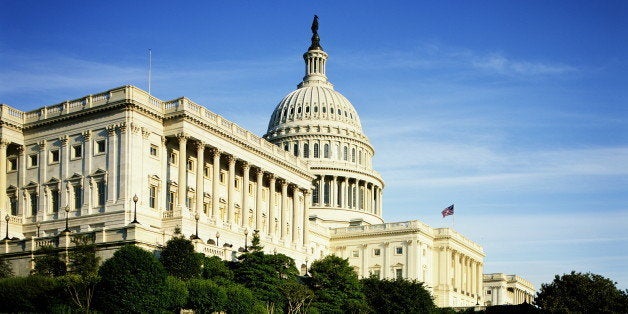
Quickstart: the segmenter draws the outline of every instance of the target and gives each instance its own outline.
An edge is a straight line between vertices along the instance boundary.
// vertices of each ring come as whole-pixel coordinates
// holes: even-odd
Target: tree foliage
[[[256,300],[252,292],[244,286],[236,284],[226,285],[226,293],[230,300],[225,304],[224,309],[227,313],[251,313],[254,311],[254,307],[256,303]]]
[[[54,308],[63,302],[64,298],[63,288],[58,279],[44,276],[33,275],[25,277],[15,277],[0,279],[0,311],[10,313],[29,313],[33,312],[44,313],[52,312]]]
[[[583,273],[572,271],[570,274],[556,275],[552,283],[542,285],[535,300],[536,305],[544,310],[554,312],[604,313],[616,313],[628,311],[628,292],[617,289],[616,283],[611,280],[600,275],[589,273]]]
[[[362,312],[369,309],[362,291],[362,286],[357,275],[353,269],[349,264],[348,259],[343,259],[335,255],[331,255],[319,260],[313,262],[309,271],[311,276],[308,282],[316,297],[312,305],[319,310],[325,310],[326,313],[338,313],[349,312],[353,313]]]
[[[372,310],[378,313],[430,313],[436,308],[431,295],[427,289],[425,289],[424,284],[415,280],[399,279],[392,280],[388,279],[382,280],[378,278],[373,277],[362,279],[363,289],[367,301]]]
[[[9,261],[5,259],[1,258],[0,259],[0,279],[11,277],[13,276],[13,270],[11,265]]]
[[[97,298],[99,309],[105,312],[113,312],[142,313],[159,311],[162,307],[161,301],[166,289],[166,271],[153,254],[133,245],[126,245],[114,253],[113,257],[103,263],[99,271],[101,278],[98,288]]]
[[[178,278],[185,280],[199,277],[201,273],[201,260],[198,255],[194,250],[194,247],[191,241],[179,235],[174,237],[167,242],[160,255],[160,261],[169,274]]]
[[[189,293],[187,307],[192,309],[196,312],[201,313],[210,313],[222,311],[228,301],[225,289],[210,280],[204,279],[190,279],[187,283],[187,288]]]
[[[36,256],[34,259],[35,266],[33,272],[34,274],[43,276],[54,277],[65,275],[67,271],[66,263],[60,259],[59,253],[58,249],[51,246],[41,246],[36,252]]]
[[[202,277],[205,279],[210,279],[218,283],[225,284],[233,282],[234,276],[233,271],[227,266],[225,262],[218,257],[214,256],[210,257],[202,256]]]
[[[98,276],[98,269],[100,258],[96,255],[97,248],[93,240],[93,238],[81,235],[77,235],[71,240],[75,245],[69,253],[69,262],[70,268],[67,275],[61,277],[61,282],[74,304],[83,312],[87,312],[91,309],[92,301],[94,294],[96,285],[100,279]]]
[[[285,306],[285,312],[289,314],[303,313],[307,313],[310,304],[314,298],[314,293],[305,285],[297,281],[284,281],[280,287],[280,291],[281,291],[286,301]]]
[[[179,313],[178,310],[182,308],[186,305],[189,294],[186,283],[182,280],[176,277],[172,276],[168,276],[166,279],[166,286],[163,299],[162,299],[164,308],[170,311]]]

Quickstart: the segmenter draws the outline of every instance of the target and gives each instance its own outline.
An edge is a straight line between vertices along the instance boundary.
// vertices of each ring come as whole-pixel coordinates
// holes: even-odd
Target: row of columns
[[[378,185],[364,180],[352,179],[348,177],[330,176],[317,176],[314,188],[318,189],[318,199],[313,200],[314,204],[320,206],[327,206],[335,208],[348,208],[361,210],[380,215],[382,203],[382,189]],[[326,185],[330,186],[327,192]]]
[[[467,295],[471,295],[476,298],[481,294],[483,277],[482,276],[481,263],[456,250],[452,250],[453,270],[453,288],[459,293]]]
[[[207,214],[214,221],[219,223],[222,219],[220,212],[220,195],[219,190],[221,167],[221,156],[226,155],[227,165],[228,170],[226,183],[227,187],[226,221],[222,221],[233,227],[238,226],[245,227],[249,226],[249,220],[254,220],[254,228],[272,237],[288,242],[303,244],[308,242],[307,231],[308,222],[307,211],[309,207],[309,189],[299,187],[282,178],[277,178],[274,174],[266,172],[259,167],[252,167],[249,163],[243,160],[239,162],[242,169],[243,182],[239,196],[235,187],[236,177],[236,158],[232,155],[226,154],[216,147],[209,147],[213,159],[212,198],[211,212]],[[187,193],[187,147],[189,136],[182,134],[177,135],[179,150],[178,171],[178,206],[184,207]],[[205,166],[204,153],[207,145],[200,141],[195,141],[196,155],[196,206],[194,210],[200,213],[203,212],[204,182],[202,174]],[[250,208],[248,196],[251,169],[256,179],[255,209],[250,217]],[[263,189],[264,175],[269,183],[268,217],[263,211]],[[236,199],[241,199],[241,216],[236,215]],[[276,200],[277,184],[281,189],[280,199]],[[292,203],[290,204],[289,189],[292,195]],[[289,214],[292,207],[292,215]]]

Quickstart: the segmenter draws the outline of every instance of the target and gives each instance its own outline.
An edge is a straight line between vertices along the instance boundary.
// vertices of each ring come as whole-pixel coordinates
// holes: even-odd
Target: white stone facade
[[[492,274],[484,274],[483,281],[484,297],[486,306],[497,305],[515,305],[525,303],[533,304],[535,293],[535,288],[530,282],[516,275],[508,275],[501,273],[494,273]]]
[[[302,83],[279,103],[271,117],[267,133],[261,138],[186,98],[162,101],[131,85],[27,112],[2,104],[0,110],[0,208],[9,221],[1,226],[14,240],[3,242],[0,255],[13,263],[18,275],[27,275],[31,269],[35,249],[49,244],[66,252],[71,245],[68,233],[64,233],[66,221],[72,234],[85,234],[94,237],[102,257],[107,258],[121,245],[132,243],[156,251],[180,228],[185,236],[193,238],[197,251],[231,260],[249,242],[254,231],[259,233],[266,252],[283,253],[293,258],[304,274],[308,263],[329,254],[346,257],[361,277],[375,275],[384,278],[402,277],[422,281],[433,292],[437,306],[471,306],[484,303],[482,276],[484,252],[481,246],[449,228],[433,228],[419,221],[384,223],[382,216],[383,178],[372,167],[373,148],[362,129],[357,111],[346,98],[334,90],[326,75],[325,66],[328,56],[321,48],[313,45],[304,55],[306,74]]]

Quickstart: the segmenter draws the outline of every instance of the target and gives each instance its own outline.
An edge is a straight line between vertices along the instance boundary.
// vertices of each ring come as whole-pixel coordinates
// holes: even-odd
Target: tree
[[[225,305],[224,310],[228,313],[252,313],[256,302],[255,298],[252,292],[244,286],[236,284],[231,284],[226,286],[226,293],[229,297],[229,301]]]
[[[542,285],[535,299],[536,304],[543,310],[553,312],[607,313],[626,312],[628,309],[628,295],[626,291],[622,291],[616,288],[616,283],[611,280],[600,275],[589,273],[581,273],[573,271],[570,274],[556,275],[552,283]]]
[[[62,276],[66,274],[67,271],[65,262],[60,259],[58,249],[51,246],[41,246],[36,252],[37,255],[34,259],[35,266],[34,267],[33,273],[37,275],[52,277]]]
[[[287,281],[282,283],[280,289],[286,301],[285,307],[285,311],[289,314],[303,313],[307,313],[310,304],[314,298],[314,293],[305,285],[299,282],[295,281]]]
[[[160,255],[160,261],[169,274],[178,278],[185,280],[199,277],[201,273],[201,260],[198,254],[194,251],[194,247],[191,241],[185,238],[181,235],[176,235],[167,242]]]
[[[435,310],[435,306],[431,294],[425,289],[424,284],[415,280],[399,279],[392,280],[388,279],[381,280],[375,277],[371,277],[361,280],[364,294],[369,305],[376,313],[429,313]]]
[[[210,257],[202,256],[202,277],[205,279],[210,279],[220,284],[227,284],[233,282],[234,275],[232,270],[227,266],[225,262],[218,257],[214,256]]]
[[[96,285],[100,279],[98,275],[98,266],[100,259],[96,254],[97,248],[93,240],[93,238],[81,235],[77,235],[71,240],[75,245],[73,249],[69,252],[70,269],[67,275],[62,278],[61,282],[70,296],[74,304],[82,311],[88,312],[90,310]]]
[[[311,276],[308,283],[317,298],[313,301],[313,306],[320,310],[324,310],[329,313],[358,312],[367,311],[368,307],[362,290],[362,286],[357,275],[353,269],[349,264],[348,259],[343,259],[334,255],[330,255],[320,260],[313,262],[309,271]]]
[[[163,307],[161,300],[165,293],[167,273],[161,264],[153,254],[133,245],[126,245],[114,253],[113,257],[103,263],[99,271],[101,280],[98,286],[97,303],[100,310],[104,312],[116,312],[143,313],[160,311]]]
[[[182,280],[176,277],[172,276],[168,276],[166,279],[166,287],[163,299],[164,303],[164,308],[170,311],[178,313],[180,309],[186,305],[188,298],[189,294],[186,283]]]
[[[192,309],[196,312],[201,313],[210,313],[222,311],[228,300],[225,289],[210,280],[202,279],[190,279],[187,283],[187,287],[189,294],[187,307]]]
[[[62,287],[56,278],[45,276],[33,275],[25,277],[13,277],[0,279],[0,312],[5,313],[48,313],[53,312],[53,309],[63,303],[65,300],[63,296],[64,292]]]
[[[0,259],[0,279],[5,278],[12,277],[13,275],[13,271],[12,266],[8,260],[1,258]]]

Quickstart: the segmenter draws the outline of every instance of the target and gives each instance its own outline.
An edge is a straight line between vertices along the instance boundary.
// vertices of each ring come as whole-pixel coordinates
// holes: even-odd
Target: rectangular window
[[[208,202],[204,202],[203,205],[203,210],[206,215],[209,215],[209,210],[210,206],[208,205],[210,205]]]
[[[401,269],[395,269],[395,274],[397,279],[403,279],[403,270]]]
[[[225,184],[226,182],[226,176],[225,172],[221,172],[219,176],[219,180],[221,184]]]
[[[486,293],[486,294],[490,295],[491,294],[491,290],[487,290]]]
[[[207,163],[204,167],[204,177],[206,178],[210,178],[211,170],[211,168]]]
[[[352,256],[355,257],[359,257],[359,251],[357,250],[353,250],[352,252]]]
[[[81,158],[82,156],[82,145],[78,144],[80,145],[76,145],[72,146],[72,158]]]
[[[48,162],[52,164],[54,163],[58,163],[60,159],[60,154],[59,150],[51,150],[49,154],[50,161]]]
[[[174,210],[176,195],[174,191],[170,191],[168,197],[168,210],[172,211]]]
[[[11,215],[16,216],[18,213],[18,201],[17,196],[13,195],[9,196],[10,204]]]
[[[156,145],[152,144],[151,144],[149,148],[149,154],[154,157],[157,157],[158,155],[158,147]]]
[[[379,269],[375,269],[374,271],[373,269],[373,276],[374,276],[378,279],[382,278],[381,277],[381,274]]]
[[[170,164],[176,165],[177,163],[178,157],[177,159],[178,155],[176,152],[172,151],[171,151],[168,159]]]
[[[38,211],[38,199],[37,194],[33,192],[33,193],[30,194],[31,215],[34,216],[36,216]]]
[[[309,144],[305,143],[303,147],[303,157],[305,158],[309,158]]]
[[[263,201],[266,201],[267,199],[268,188],[267,190],[265,187],[262,191],[262,197]]]
[[[234,185],[235,189],[239,191],[241,186],[240,179],[241,178],[236,178],[234,181]]]
[[[375,248],[373,252],[374,256],[380,256],[381,254],[381,250],[379,248]]]
[[[254,186],[253,183],[249,183],[248,192],[251,196],[252,195],[254,190]]]
[[[156,200],[157,190],[156,186],[150,186],[149,191],[149,207],[153,209],[156,209]]]
[[[59,196],[59,191],[57,190],[52,190],[51,193],[51,205],[53,213],[58,213],[60,208]]]
[[[17,171],[18,165],[18,163],[17,158],[8,158],[8,171]]]
[[[99,181],[97,184],[97,197],[98,197],[97,201],[98,206],[103,206],[105,203],[106,196],[105,191],[106,188],[105,183],[104,181]]]
[[[105,153],[106,149],[106,141],[103,139],[96,141],[95,153],[98,154]]]
[[[192,159],[188,159],[187,162],[187,169],[188,171],[192,171],[193,173],[194,169],[194,161]]]
[[[403,254],[403,247],[396,247],[395,250],[395,254],[399,255],[402,254]]]
[[[74,197],[74,208],[78,210],[78,209],[82,208],[82,189],[80,185],[76,185],[73,187]]]
[[[38,165],[38,155],[36,154],[32,154],[34,155],[29,155],[28,162],[29,160],[29,167],[37,167]]]

